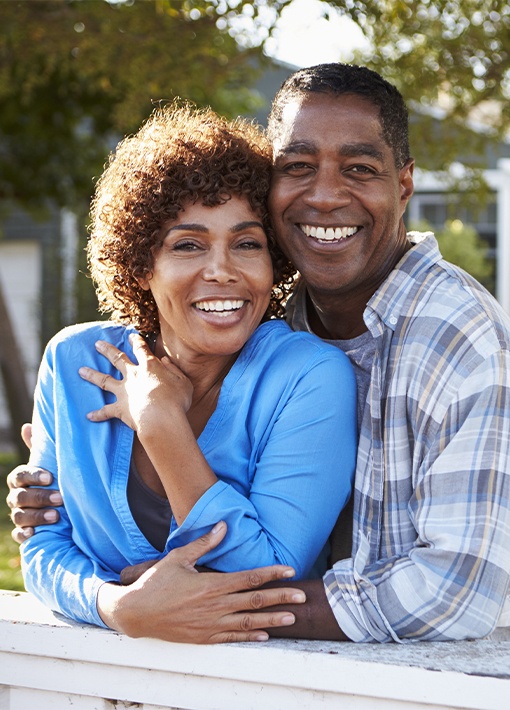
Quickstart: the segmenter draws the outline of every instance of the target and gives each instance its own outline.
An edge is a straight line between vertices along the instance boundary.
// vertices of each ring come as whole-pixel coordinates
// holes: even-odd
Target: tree
[[[444,259],[462,268],[488,288],[494,289],[493,279],[494,275],[493,264],[487,257],[488,246],[480,237],[474,228],[458,219],[446,220],[442,228],[433,230],[425,221],[410,227],[422,232],[433,231],[437,239],[441,253]]]
[[[431,170],[446,170],[459,159],[466,167],[459,188],[476,187],[486,194],[481,174],[486,162],[486,150],[495,149],[510,129],[510,6],[503,0],[329,0],[329,12],[338,12],[349,15],[360,27],[372,46],[370,53],[356,55],[354,59],[374,69],[399,88],[413,111],[411,127],[411,143],[420,167]],[[473,130],[476,122],[483,130]]]
[[[94,177],[100,174],[108,152],[124,134],[134,131],[159,101],[167,102],[178,96],[212,107],[226,115],[251,112],[258,98],[251,88],[264,62],[261,50],[239,29],[237,40],[228,23],[238,3],[221,0],[134,0],[111,2],[104,0],[11,0],[0,4],[0,209],[15,204],[35,215],[46,216],[48,203],[86,214]],[[31,406],[20,357],[4,301],[0,297],[0,321],[4,335],[0,355],[0,375],[4,380],[8,406],[15,432],[30,415]],[[57,303],[43,305],[51,314],[52,332],[43,332],[44,341],[64,324],[57,305],[59,298],[65,298],[58,275],[60,246],[57,235],[43,256],[52,260]],[[258,22],[259,0],[242,3],[238,11]],[[88,307],[92,300],[83,278],[78,284],[78,301]],[[78,319],[90,318],[90,314],[81,309]],[[83,228],[81,247],[86,236]]]
[[[158,101],[168,101],[178,96],[193,100],[200,105],[209,105],[225,115],[247,113],[254,108],[257,97],[250,89],[259,73],[263,61],[260,47],[240,46],[229,30],[228,17],[234,10],[224,2],[158,0],[109,3],[104,0],[15,0],[0,3],[0,198],[10,199],[31,210],[39,208],[49,199],[69,207],[89,196],[93,187],[92,178],[100,173],[108,150],[123,135],[136,129]],[[256,14],[258,2],[247,3]]]

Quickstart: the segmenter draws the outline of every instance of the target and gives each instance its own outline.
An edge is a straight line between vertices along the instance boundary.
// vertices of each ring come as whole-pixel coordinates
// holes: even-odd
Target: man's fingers
[[[21,438],[29,450],[32,446],[32,427],[31,423],[24,423],[21,428]]]
[[[29,509],[36,509],[57,507],[63,504],[62,498],[60,492],[54,489],[45,489],[34,487],[28,488],[16,488],[10,490],[6,500],[9,507],[13,510],[16,508]],[[23,525],[32,525],[32,522],[20,523]]]
[[[40,525],[49,525],[57,522],[60,517],[58,511],[53,508],[38,509],[32,508],[13,508],[11,512],[11,521],[18,527],[34,527]]]
[[[31,527],[22,528],[16,527],[11,532],[11,537],[15,543],[20,544],[34,534],[34,529]]]
[[[7,475],[7,484],[10,489],[21,488],[28,486],[48,486],[53,480],[52,474],[45,470],[28,464],[24,464],[17,467]]]

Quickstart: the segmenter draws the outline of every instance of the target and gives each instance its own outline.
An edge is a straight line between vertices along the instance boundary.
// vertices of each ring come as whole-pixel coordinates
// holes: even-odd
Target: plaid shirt
[[[442,259],[433,235],[409,235],[414,244],[369,302],[363,317],[377,344],[361,429],[355,483],[352,558],[339,561],[323,576],[328,598],[340,627],[353,641],[448,640],[481,637],[491,632],[499,618],[507,592],[510,570],[510,319],[492,297],[474,279]]]

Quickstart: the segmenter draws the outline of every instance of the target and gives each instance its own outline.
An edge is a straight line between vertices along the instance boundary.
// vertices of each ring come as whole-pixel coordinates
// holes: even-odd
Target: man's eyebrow
[[[354,143],[350,144],[344,144],[340,146],[339,151],[340,155],[347,157],[353,157],[353,158],[366,156],[374,158],[380,162],[384,162],[384,156],[382,152],[372,144],[360,143]]]
[[[372,144],[368,143],[350,143],[340,145],[338,151],[339,154],[346,157],[371,157],[381,162],[385,160],[382,152]],[[281,147],[276,153],[277,158],[286,156],[304,154],[313,155],[319,153],[319,148],[313,142],[307,141],[297,141]]]
[[[290,143],[278,149],[276,153],[276,157],[297,154],[314,154],[318,152],[318,148],[314,143],[307,141],[295,141],[297,142]]]

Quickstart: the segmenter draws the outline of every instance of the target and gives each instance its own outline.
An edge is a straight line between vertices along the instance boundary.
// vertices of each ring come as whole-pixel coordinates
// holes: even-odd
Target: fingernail
[[[298,603],[302,603],[306,601],[306,595],[302,592],[295,592],[291,597],[291,601],[294,602]]]
[[[56,511],[45,511],[43,515],[44,519],[48,522],[55,522],[57,518],[57,514]]]
[[[295,623],[295,619],[294,615],[290,614],[283,616],[280,621],[282,625],[292,625]]]
[[[42,484],[49,484],[51,481],[51,475],[47,472],[43,472],[39,474],[39,482]]]
[[[21,532],[22,536],[26,538],[31,537],[33,533],[32,529],[30,528],[23,528]]]
[[[223,523],[224,522],[220,521],[212,528],[211,532],[212,534],[216,534],[222,530],[223,528]]]
[[[54,493],[50,494],[49,499],[53,504],[60,505],[63,503],[61,495],[58,491]]]
[[[269,635],[264,633],[261,633],[254,637],[254,640],[258,642],[261,642],[266,641],[269,639]]]
[[[295,575],[295,570],[293,569],[288,569],[283,572],[283,577],[287,578],[294,577]]]

